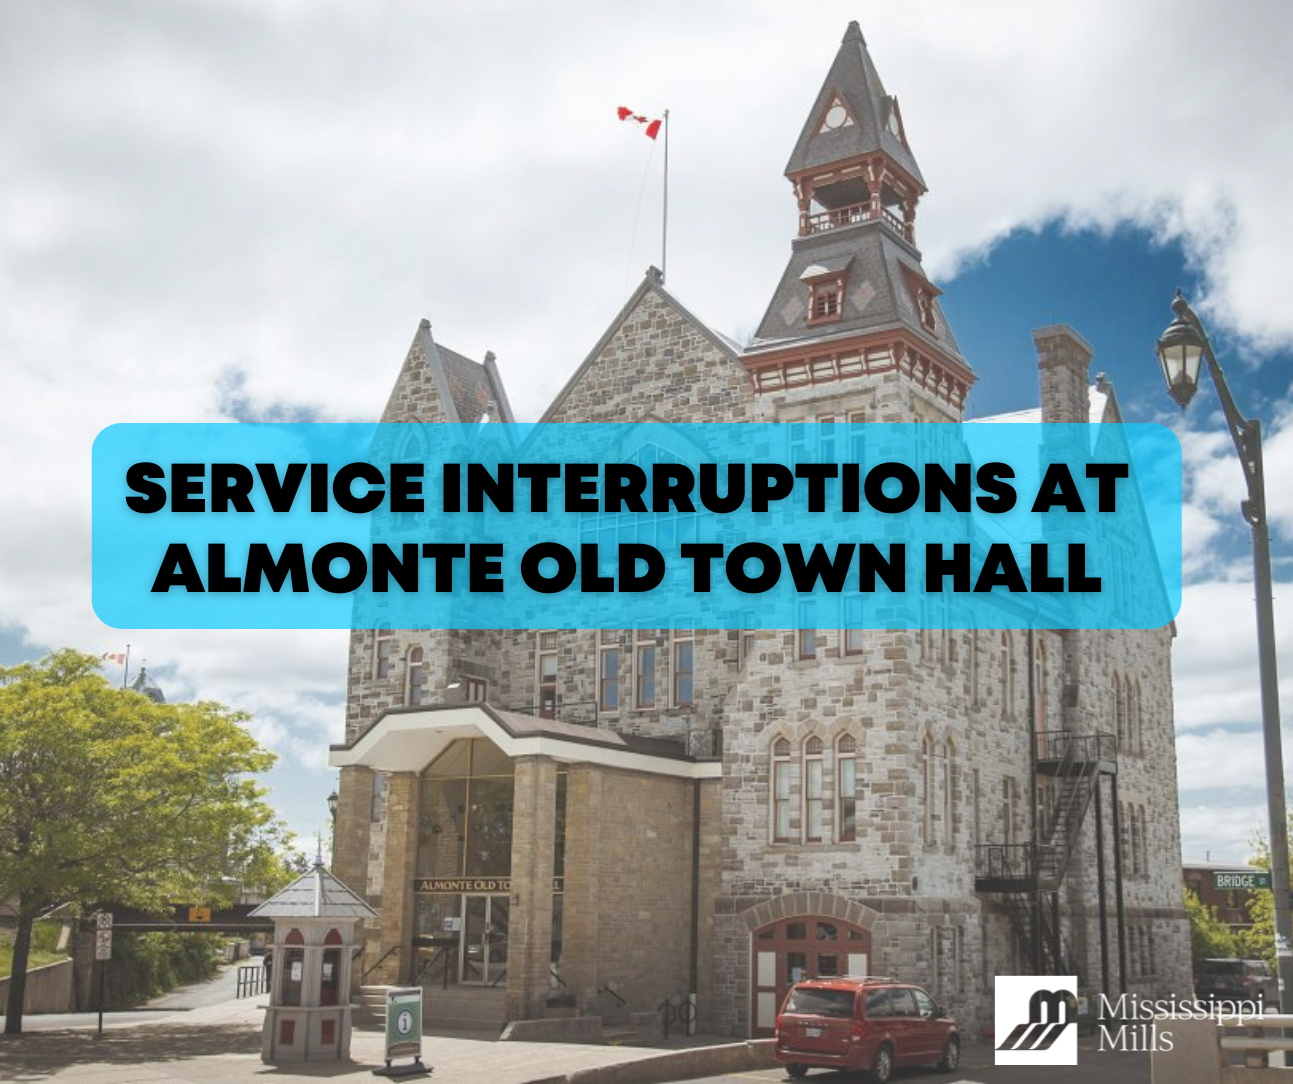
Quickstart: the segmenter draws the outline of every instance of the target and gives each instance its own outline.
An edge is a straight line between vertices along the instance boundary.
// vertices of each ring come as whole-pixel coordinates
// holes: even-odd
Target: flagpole
[[[126,648],[125,657],[123,667],[122,689],[124,690],[127,686],[130,652],[130,645],[127,643]]]
[[[663,189],[662,241],[661,264],[661,282],[664,283],[667,270],[667,233],[668,211],[668,174],[669,152],[669,110],[665,109],[663,114],[664,126],[664,156]]]

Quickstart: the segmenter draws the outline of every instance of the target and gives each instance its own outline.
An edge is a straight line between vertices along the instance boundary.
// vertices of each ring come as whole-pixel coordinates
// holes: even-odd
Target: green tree
[[[1190,927],[1193,966],[1197,972],[1202,961],[1211,958],[1237,956],[1239,947],[1239,938],[1219,917],[1215,908],[1205,905],[1191,889],[1184,889],[1184,903]]]
[[[150,908],[186,898],[217,903],[227,901],[239,882],[270,885],[282,879],[283,863],[275,854],[284,834],[251,774],[266,771],[275,759],[243,729],[247,716],[216,703],[158,704],[137,693],[113,688],[99,672],[96,658],[64,649],[36,663],[0,669],[0,898],[16,903],[17,917],[12,976],[6,1012],[6,1034],[19,1034],[33,921],[44,909],[63,902],[124,904]]]
[[[1240,934],[1240,951],[1235,954],[1246,958],[1266,960],[1272,969],[1276,969],[1274,946],[1274,922],[1273,891],[1258,889],[1249,893],[1248,910],[1251,925]],[[1260,869],[1271,870],[1271,854],[1269,842],[1263,835],[1256,835],[1251,842],[1255,854],[1249,859],[1249,864]],[[1288,824],[1293,828],[1293,814],[1289,814]]]

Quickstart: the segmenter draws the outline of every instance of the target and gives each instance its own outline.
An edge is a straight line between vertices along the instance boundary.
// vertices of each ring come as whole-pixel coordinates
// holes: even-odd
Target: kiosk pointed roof
[[[887,93],[869,53],[858,22],[851,21],[785,169],[788,176],[829,163],[884,152],[923,189],[924,181],[914,157],[906,141],[896,98]],[[842,105],[847,117],[834,127],[827,117],[836,104]]]
[[[311,870],[295,880],[252,911],[250,915],[271,918],[315,918],[365,920],[377,918],[377,912],[353,891],[324,868],[321,863],[316,863]]]

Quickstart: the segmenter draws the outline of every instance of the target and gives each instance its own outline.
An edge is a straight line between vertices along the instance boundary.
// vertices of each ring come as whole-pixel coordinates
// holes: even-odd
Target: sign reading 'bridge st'
[[[1214,871],[1213,875],[1215,888],[1221,890],[1271,889],[1271,875],[1269,871],[1238,872],[1230,872]]]

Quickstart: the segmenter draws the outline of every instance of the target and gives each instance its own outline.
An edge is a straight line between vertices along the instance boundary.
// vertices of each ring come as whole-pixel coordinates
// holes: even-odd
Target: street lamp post
[[[1184,411],[1197,389],[1201,362],[1207,362],[1247,482],[1248,496],[1240,507],[1252,534],[1259,668],[1270,841],[1275,940],[1281,1014],[1293,1013],[1293,902],[1290,891],[1286,804],[1274,628],[1269,530],[1265,494],[1260,421],[1246,419],[1237,408],[1203,325],[1179,290],[1171,306],[1176,317],[1158,340],[1157,350],[1171,396]]]

